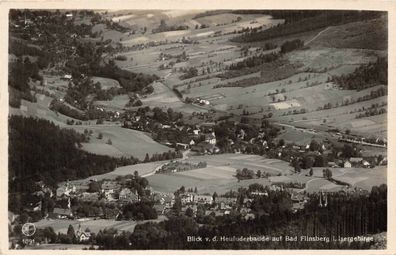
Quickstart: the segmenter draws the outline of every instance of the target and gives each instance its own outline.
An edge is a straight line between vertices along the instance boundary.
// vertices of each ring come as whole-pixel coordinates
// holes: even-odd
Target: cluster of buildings
[[[217,153],[221,150],[216,146],[217,140],[214,130],[215,123],[204,123],[197,125],[188,125],[173,123],[161,123],[153,119],[154,113],[151,111],[142,113],[136,112],[125,114],[123,127],[153,133],[153,137],[159,142],[168,146],[184,150],[190,149],[196,152],[210,154]]]
[[[379,161],[377,157],[352,157],[348,159],[332,161],[328,162],[328,166],[334,168],[340,167],[347,168],[353,168],[351,167],[358,168],[372,168],[376,166],[377,165],[386,165],[387,163],[387,158],[385,157]]]
[[[156,209],[158,214],[165,214],[175,207],[176,200],[180,200],[181,207],[180,209],[182,213],[186,214],[190,213],[193,218],[197,216],[199,210],[201,209],[200,214],[206,216],[223,216],[233,214],[233,215],[238,214],[247,220],[255,218],[257,213],[250,209],[255,198],[264,196],[268,197],[270,192],[280,192],[287,191],[290,196],[292,203],[292,208],[293,212],[297,212],[298,210],[302,210],[309,199],[307,195],[296,191],[292,189],[287,189],[280,185],[271,185],[268,189],[262,190],[256,190],[250,191],[247,197],[243,198],[243,201],[238,201],[238,198],[234,196],[232,197],[215,196],[198,194],[189,192],[179,194],[176,196],[171,193],[154,193],[153,197],[155,202],[154,208]]]
[[[112,180],[106,180],[101,183],[97,182],[98,190],[89,190],[89,185],[83,184],[71,184],[69,181],[59,187],[56,191],[56,195],[57,199],[68,199],[69,203],[67,208],[61,208],[55,207],[52,213],[49,213],[48,218],[59,219],[73,218],[74,216],[70,204],[71,198],[76,198],[80,201],[85,202],[93,202],[102,201],[106,203],[114,203],[119,205],[123,205],[129,203],[134,203],[140,201],[140,197],[136,191],[122,185],[118,181]]]

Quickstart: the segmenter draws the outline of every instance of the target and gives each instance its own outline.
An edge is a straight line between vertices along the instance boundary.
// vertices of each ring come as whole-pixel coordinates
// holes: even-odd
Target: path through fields
[[[318,33],[318,34],[308,41],[304,43],[304,46],[306,46],[316,39],[323,33],[332,27],[328,27],[326,28]]]

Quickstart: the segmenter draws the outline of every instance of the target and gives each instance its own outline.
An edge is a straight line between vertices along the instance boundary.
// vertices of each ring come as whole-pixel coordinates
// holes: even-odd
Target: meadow
[[[91,218],[87,219],[71,220],[66,219],[64,220],[57,220],[43,219],[39,221],[34,223],[38,229],[39,228],[52,227],[56,233],[60,233],[67,234],[67,232],[69,225],[72,225],[75,230],[77,230],[80,224],[82,230],[84,230],[88,227],[91,233],[98,233],[100,230],[113,228],[119,231],[128,231],[133,232],[133,231],[137,224],[142,224],[148,222],[158,222],[163,221],[167,218],[161,215],[157,219],[153,220],[135,221],[117,221],[113,219],[95,219],[97,220]]]
[[[109,124],[105,122],[104,124],[97,125],[94,120],[90,121],[83,121],[81,125],[67,125],[65,121],[72,119],[72,118],[63,115],[49,110],[48,106],[52,99],[43,95],[38,97],[37,103],[33,103],[23,100],[20,109],[10,108],[11,115],[12,114],[27,116],[33,116],[45,119],[53,122],[60,127],[73,129],[81,133],[83,133],[85,129],[93,131],[89,143],[83,143],[82,149],[96,154],[103,155],[113,156],[117,157],[122,156],[133,156],[143,160],[146,154],[162,153],[173,149],[158,143],[146,134],[143,132],[135,130],[122,128],[119,124],[113,123]],[[103,139],[98,139],[100,132],[103,135]],[[112,144],[107,144],[110,138]]]

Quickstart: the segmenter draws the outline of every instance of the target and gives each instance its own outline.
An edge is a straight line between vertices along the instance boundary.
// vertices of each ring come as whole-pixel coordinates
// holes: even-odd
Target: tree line
[[[32,63],[29,58],[26,57],[23,61],[20,57],[16,62],[9,64],[8,85],[11,89],[10,90],[10,96],[9,94],[10,99],[9,104],[14,107],[20,107],[20,100],[23,99],[33,102],[37,101],[35,97],[31,92],[29,84],[30,79],[37,81],[42,81],[43,79],[39,72],[39,68],[36,62]]]
[[[331,80],[332,81],[339,86],[344,89],[353,90],[360,90],[374,86],[379,85],[388,85],[388,62],[386,58],[380,57],[374,62],[364,65],[362,65],[354,70],[355,71],[351,73],[346,75],[337,76],[333,76]]]
[[[368,11],[329,11],[323,11],[318,15],[308,15],[300,14],[300,18],[294,19],[290,17],[289,22],[260,31],[256,29],[250,30],[239,36],[232,38],[231,41],[238,42],[252,42],[266,40],[279,37],[316,30],[330,26],[334,26],[357,21],[365,20],[377,18],[384,14],[384,12]]]

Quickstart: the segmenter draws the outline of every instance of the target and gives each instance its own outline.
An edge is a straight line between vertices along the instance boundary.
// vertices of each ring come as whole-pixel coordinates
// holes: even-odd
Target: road
[[[318,33],[318,34],[311,39],[304,43],[305,47],[306,46],[316,39],[323,33],[332,27],[328,27],[326,28]]]

